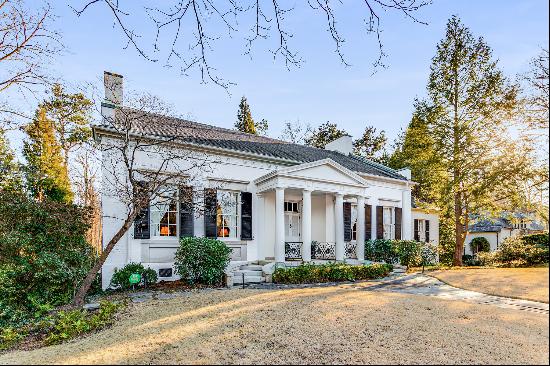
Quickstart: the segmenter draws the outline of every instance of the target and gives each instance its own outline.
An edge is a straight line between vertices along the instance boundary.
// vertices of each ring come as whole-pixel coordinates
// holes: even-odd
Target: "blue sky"
[[[434,0],[433,4],[418,11],[417,16],[430,25],[415,24],[397,13],[386,12],[383,16],[382,37],[387,55],[387,68],[374,71],[372,64],[377,55],[375,39],[365,33],[361,23],[366,15],[362,2],[351,2],[338,11],[339,25],[346,40],[344,52],[352,66],[347,68],[341,64],[321,18],[308,8],[297,4],[286,25],[294,34],[291,44],[304,60],[303,67],[289,71],[266,51],[275,45],[275,38],[257,45],[251,59],[243,54],[245,49],[241,34],[215,43],[217,49],[210,59],[222,76],[238,84],[230,89],[231,96],[214,84],[201,84],[199,74],[194,72],[189,76],[181,76],[176,68],[165,68],[162,62],[152,63],[141,59],[133,49],[123,49],[125,43],[118,30],[113,28],[108,12],[102,7],[93,7],[78,19],[63,0],[53,4],[57,15],[56,26],[63,35],[68,50],[51,64],[51,70],[70,84],[93,82],[99,85],[104,69],[124,74],[127,89],[151,92],[174,106],[177,112],[199,121],[225,127],[233,127],[240,97],[244,95],[248,98],[255,119],[266,118],[270,124],[270,135],[278,137],[285,122],[298,120],[315,126],[326,121],[335,122],[357,138],[367,124],[383,130],[392,140],[409,121],[414,98],[423,96],[432,57],[438,42],[444,35],[446,20],[456,13],[476,36],[483,36],[492,48],[504,72],[511,77],[526,70],[529,59],[537,54],[540,48],[548,45],[548,2],[544,0],[506,1]],[[85,0],[70,0],[70,4],[77,7]],[[153,28],[140,26],[148,34]],[[223,34],[223,30],[212,28],[215,33]],[[28,103],[22,108],[35,108]]]

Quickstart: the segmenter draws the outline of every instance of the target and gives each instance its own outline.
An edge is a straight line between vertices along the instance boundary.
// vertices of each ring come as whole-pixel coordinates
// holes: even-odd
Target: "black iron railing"
[[[311,255],[312,259],[323,260],[336,260],[336,253],[335,255],[336,250],[335,243],[327,242],[317,242],[313,241],[311,245]]]
[[[285,260],[288,261],[297,261],[302,260],[302,247],[303,243],[301,242],[285,242]]]
[[[357,259],[357,255],[356,251],[357,247],[357,243],[355,242],[345,242],[345,258],[350,259]]]

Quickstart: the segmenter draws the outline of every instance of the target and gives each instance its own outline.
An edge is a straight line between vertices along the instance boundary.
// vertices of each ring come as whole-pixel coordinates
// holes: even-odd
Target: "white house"
[[[503,241],[507,238],[522,235],[541,233],[547,230],[543,224],[541,224],[535,215],[531,213],[518,213],[504,213],[499,217],[485,217],[473,218],[474,222],[470,225],[465,239],[464,254],[469,255],[474,255],[470,244],[473,239],[477,237],[484,237],[490,243],[490,251],[494,251],[498,249]]]
[[[133,127],[152,141],[168,137],[176,137],[167,148],[193,152],[190,157],[204,156],[209,162],[210,170],[187,173],[194,178],[188,187],[173,187],[173,201],[168,203],[151,202],[149,207],[120,241],[108,258],[103,268],[103,286],[107,288],[114,269],[119,268],[130,262],[140,262],[158,271],[161,280],[176,279],[173,269],[173,259],[180,237],[189,235],[214,237],[224,241],[233,249],[232,261],[252,261],[261,260],[281,262],[296,260],[364,260],[364,246],[356,244],[372,238],[413,239],[413,231],[410,171],[396,171],[352,154],[352,137],[345,136],[327,145],[324,150],[166,116],[144,114],[140,121]],[[118,159],[111,150],[103,149],[103,186],[102,201],[104,246],[118,228],[126,213],[118,195],[108,193],[115,176],[125,175],[111,164]],[[106,72],[105,82],[117,86],[116,91],[106,90],[106,100],[102,105],[104,117],[125,106],[119,104],[122,99],[122,76]],[[193,192],[194,199],[203,201],[205,215],[198,215],[180,210],[181,189]],[[103,121],[93,127],[94,136],[104,147],[116,142],[118,132]],[[143,169],[155,169],[157,160],[150,154],[143,154],[139,162]],[[176,168],[170,173],[179,174]]]

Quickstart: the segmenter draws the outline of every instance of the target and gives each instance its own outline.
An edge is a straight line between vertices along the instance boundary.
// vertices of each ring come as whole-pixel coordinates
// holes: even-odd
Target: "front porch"
[[[373,205],[366,205],[368,184],[364,179],[331,160],[324,160],[300,165],[273,172],[257,179],[258,208],[259,222],[257,233],[259,234],[258,258],[278,262],[343,261],[347,259],[364,261],[364,245],[356,245],[372,235]],[[368,209],[369,223],[366,222],[366,209]]]

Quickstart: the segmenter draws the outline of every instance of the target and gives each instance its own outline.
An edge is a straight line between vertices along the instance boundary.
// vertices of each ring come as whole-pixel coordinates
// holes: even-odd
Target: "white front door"
[[[298,202],[285,202],[285,242],[301,242],[301,217],[298,208]]]

